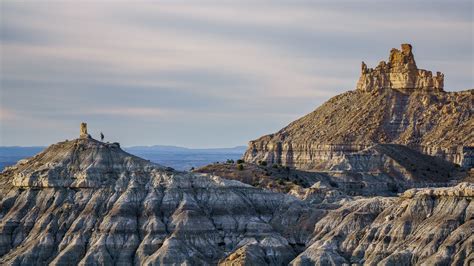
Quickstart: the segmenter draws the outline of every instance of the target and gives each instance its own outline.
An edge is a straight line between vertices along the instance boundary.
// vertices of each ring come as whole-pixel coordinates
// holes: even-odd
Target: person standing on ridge
[[[100,135],[102,143],[104,139],[104,135],[101,131]]]

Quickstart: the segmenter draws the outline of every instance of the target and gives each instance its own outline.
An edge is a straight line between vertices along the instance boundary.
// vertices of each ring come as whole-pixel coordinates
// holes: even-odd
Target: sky
[[[445,91],[456,91],[474,88],[473,3],[469,1],[252,1],[49,1],[6,1],[0,1],[0,146],[22,146],[45,145],[79,137],[79,122],[87,122],[90,134],[96,138],[102,131],[107,141],[121,142],[122,146],[145,145],[174,145],[194,148],[227,147],[247,144],[249,140],[277,131],[292,121],[312,111],[331,97],[355,88],[362,60],[372,67],[382,60],[387,60],[390,48],[399,48],[401,43],[411,43],[418,68],[445,72]]]

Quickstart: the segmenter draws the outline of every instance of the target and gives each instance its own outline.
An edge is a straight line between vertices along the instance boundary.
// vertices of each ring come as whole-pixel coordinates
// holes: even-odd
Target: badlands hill
[[[410,44],[403,44],[401,50],[392,49],[388,62],[382,61],[375,69],[369,68],[363,63],[361,76],[357,84],[357,89],[335,96],[311,113],[291,123],[276,133],[264,136],[251,142],[244,156],[246,162],[265,161],[270,164],[281,164],[301,169],[327,169],[328,160],[334,159],[339,160],[343,155],[366,150],[376,144],[390,143],[401,144],[429,155],[435,155],[470,169],[474,164],[474,89],[458,92],[447,92],[443,89],[444,75],[439,72],[435,75],[428,71],[417,68]]]
[[[166,265],[175,264],[202,265],[215,264],[238,248],[252,247],[259,249],[258,259],[276,265],[287,263],[303,250],[305,244],[310,238],[316,220],[321,217],[322,211],[310,208],[308,204],[293,197],[263,190],[235,181],[226,180],[216,176],[177,172],[124,152],[117,143],[111,144],[91,139],[84,133],[81,138],[52,145],[42,152],[7,169],[0,176],[0,265],[7,265]]]
[[[465,182],[455,187],[406,191],[401,197],[348,198],[331,204],[316,204],[290,195],[273,192],[212,175],[178,172],[126,153],[116,144],[103,143],[87,137],[82,137],[71,141],[60,142],[31,158],[24,160],[0,173],[0,264],[5,265],[249,265],[340,265],[344,263],[393,265],[399,262],[406,264],[439,264],[468,265],[473,259],[474,186]]]
[[[407,191],[400,197],[353,198],[349,196],[337,197],[326,203],[262,189],[213,175],[181,172],[155,164],[124,152],[118,143],[105,143],[89,138],[84,127],[80,138],[55,144],[33,157],[21,161],[0,173],[0,264],[5,265],[250,265],[329,265],[340,265],[344,263],[392,265],[397,262],[408,264],[469,264],[473,259],[473,247],[474,189],[471,183],[462,183],[455,187]],[[312,186],[315,194],[325,186]]]

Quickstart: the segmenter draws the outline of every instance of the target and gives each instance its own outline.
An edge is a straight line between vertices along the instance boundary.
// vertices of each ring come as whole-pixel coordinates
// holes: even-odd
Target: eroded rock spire
[[[417,89],[443,91],[444,83],[444,74],[437,72],[436,76],[433,76],[431,71],[429,71],[422,69],[418,69],[412,52],[412,46],[409,44],[401,44],[401,50],[393,48],[390,52],[389,60],[388,63],[382,60],[375,69],[369,67],[362,61],[361,76],[357,84],[357,89],[363,91],[371,91],[383,89],[388,89],[411,90]]]
[[[83,122],[80,125],[80,138],[88,138],[89,134],[88,136],[87,127],[87,123]]]

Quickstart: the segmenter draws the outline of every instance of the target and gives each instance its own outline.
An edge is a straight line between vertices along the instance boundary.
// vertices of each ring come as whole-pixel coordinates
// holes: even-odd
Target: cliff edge
[[[243,158],[247,162],[265,161],[270,164],[280,164],[301,169],[325,169],[321,165],[329,160],[367,149],[377,144],[401,144],[429,155],[437,156],[464,167],[471,168],[474,164],[474,89],[458,92],[447,92],[443,90],[444,74],[438,73],[435,77],[428,71],[417,68],[411,45],[403,44],[401,50],[392,49],[388,63],[383,61],[374,69],[368,68],[363,62],[361,76],[357,84],[357,89],[335,96],[311,113],[293,122],[277,132],[249,142],[249,146]]]

